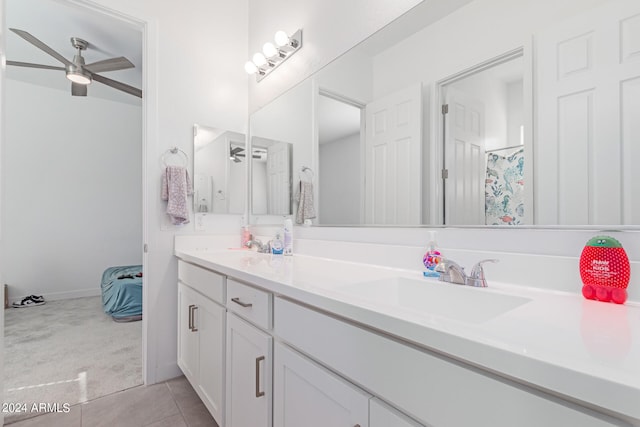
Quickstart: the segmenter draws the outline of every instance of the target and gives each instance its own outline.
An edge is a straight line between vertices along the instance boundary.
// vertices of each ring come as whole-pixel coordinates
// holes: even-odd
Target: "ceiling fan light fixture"
[[[91,75],[85,70],[80,68],[74,69],[69,68],[66,72],[67,79],[73,82],[78,84],[87,85],[92,82]]]

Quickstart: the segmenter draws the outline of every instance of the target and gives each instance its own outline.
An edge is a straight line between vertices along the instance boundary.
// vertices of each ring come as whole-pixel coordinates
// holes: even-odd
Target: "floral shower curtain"
[[[488,153],[485,187],[485,225],[516,225],[523,224],[524,210],[524,147],[506,157],[495,153]]]

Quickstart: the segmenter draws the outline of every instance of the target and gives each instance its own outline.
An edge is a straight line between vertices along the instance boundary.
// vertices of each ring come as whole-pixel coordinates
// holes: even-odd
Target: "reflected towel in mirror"
[[[193,188],[187,169],[181,166],[168,166],[162,176],[161,195],[162,200],[167,201],[167,212],[173,225],[180,225],[189,223],[188,196],[193,195]]]
[[[296,200],[298,204],[296,219],[296,224],[303,224],[306,219],[312,219],[316,217],[313,195],[313,184],[310,182],[300,181],[298,190],[296,194]]]

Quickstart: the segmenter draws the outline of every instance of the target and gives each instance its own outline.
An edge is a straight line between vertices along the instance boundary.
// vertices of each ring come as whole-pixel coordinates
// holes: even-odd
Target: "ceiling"
[[[98,73],[104,76],[142,89],[142,29],[134,24],[117,19],[63,0],[5,0],[5,14],[6,28],[16,28],[28,32],[70,60],[76,52],[70,42],[70,37],[79,37],[89,42],[89,48],[82,53],[86,63],[90,63],[114,57],[124,56],[136,66],[132,69]],[[63,71],[6,66],[6,78],[64,91],[71,97],[71,84],[66,78]],[[63,64],[12,32],[7,30],[6,47],[6,59],[10,60],[58,66]],[[88,96],[133,104],[140,104],[140,99],[97,82],[92,82],[88,88]]]

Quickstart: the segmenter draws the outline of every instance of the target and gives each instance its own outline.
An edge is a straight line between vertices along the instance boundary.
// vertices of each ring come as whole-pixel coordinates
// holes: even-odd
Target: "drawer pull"
[[[197,305],[194,305],[192,311],[193,314],[192,315],[193,319],[192,332],[197,332],[198,330],[195,325],[195,310],[199,308],[198,307]]]
[[[265,391],[260,391],[260,362],[265,360],[265,356],[261,356],[257,358],[256,359],[256,390],[255,390],[257,398],[261,397],[265,395]]]
[[[189,311],[188,316],[189,314],[188,321],[188,327],[193,333],[193,308],[196,306],[192,304],[193,305],[189,305],[188,309]]]
[[[241,301],[239,297],[235,297],[237,298],[232,298],[231,301],[245,308],[253,307],[251,306],[254,304],[250,303],[245,303]]]

